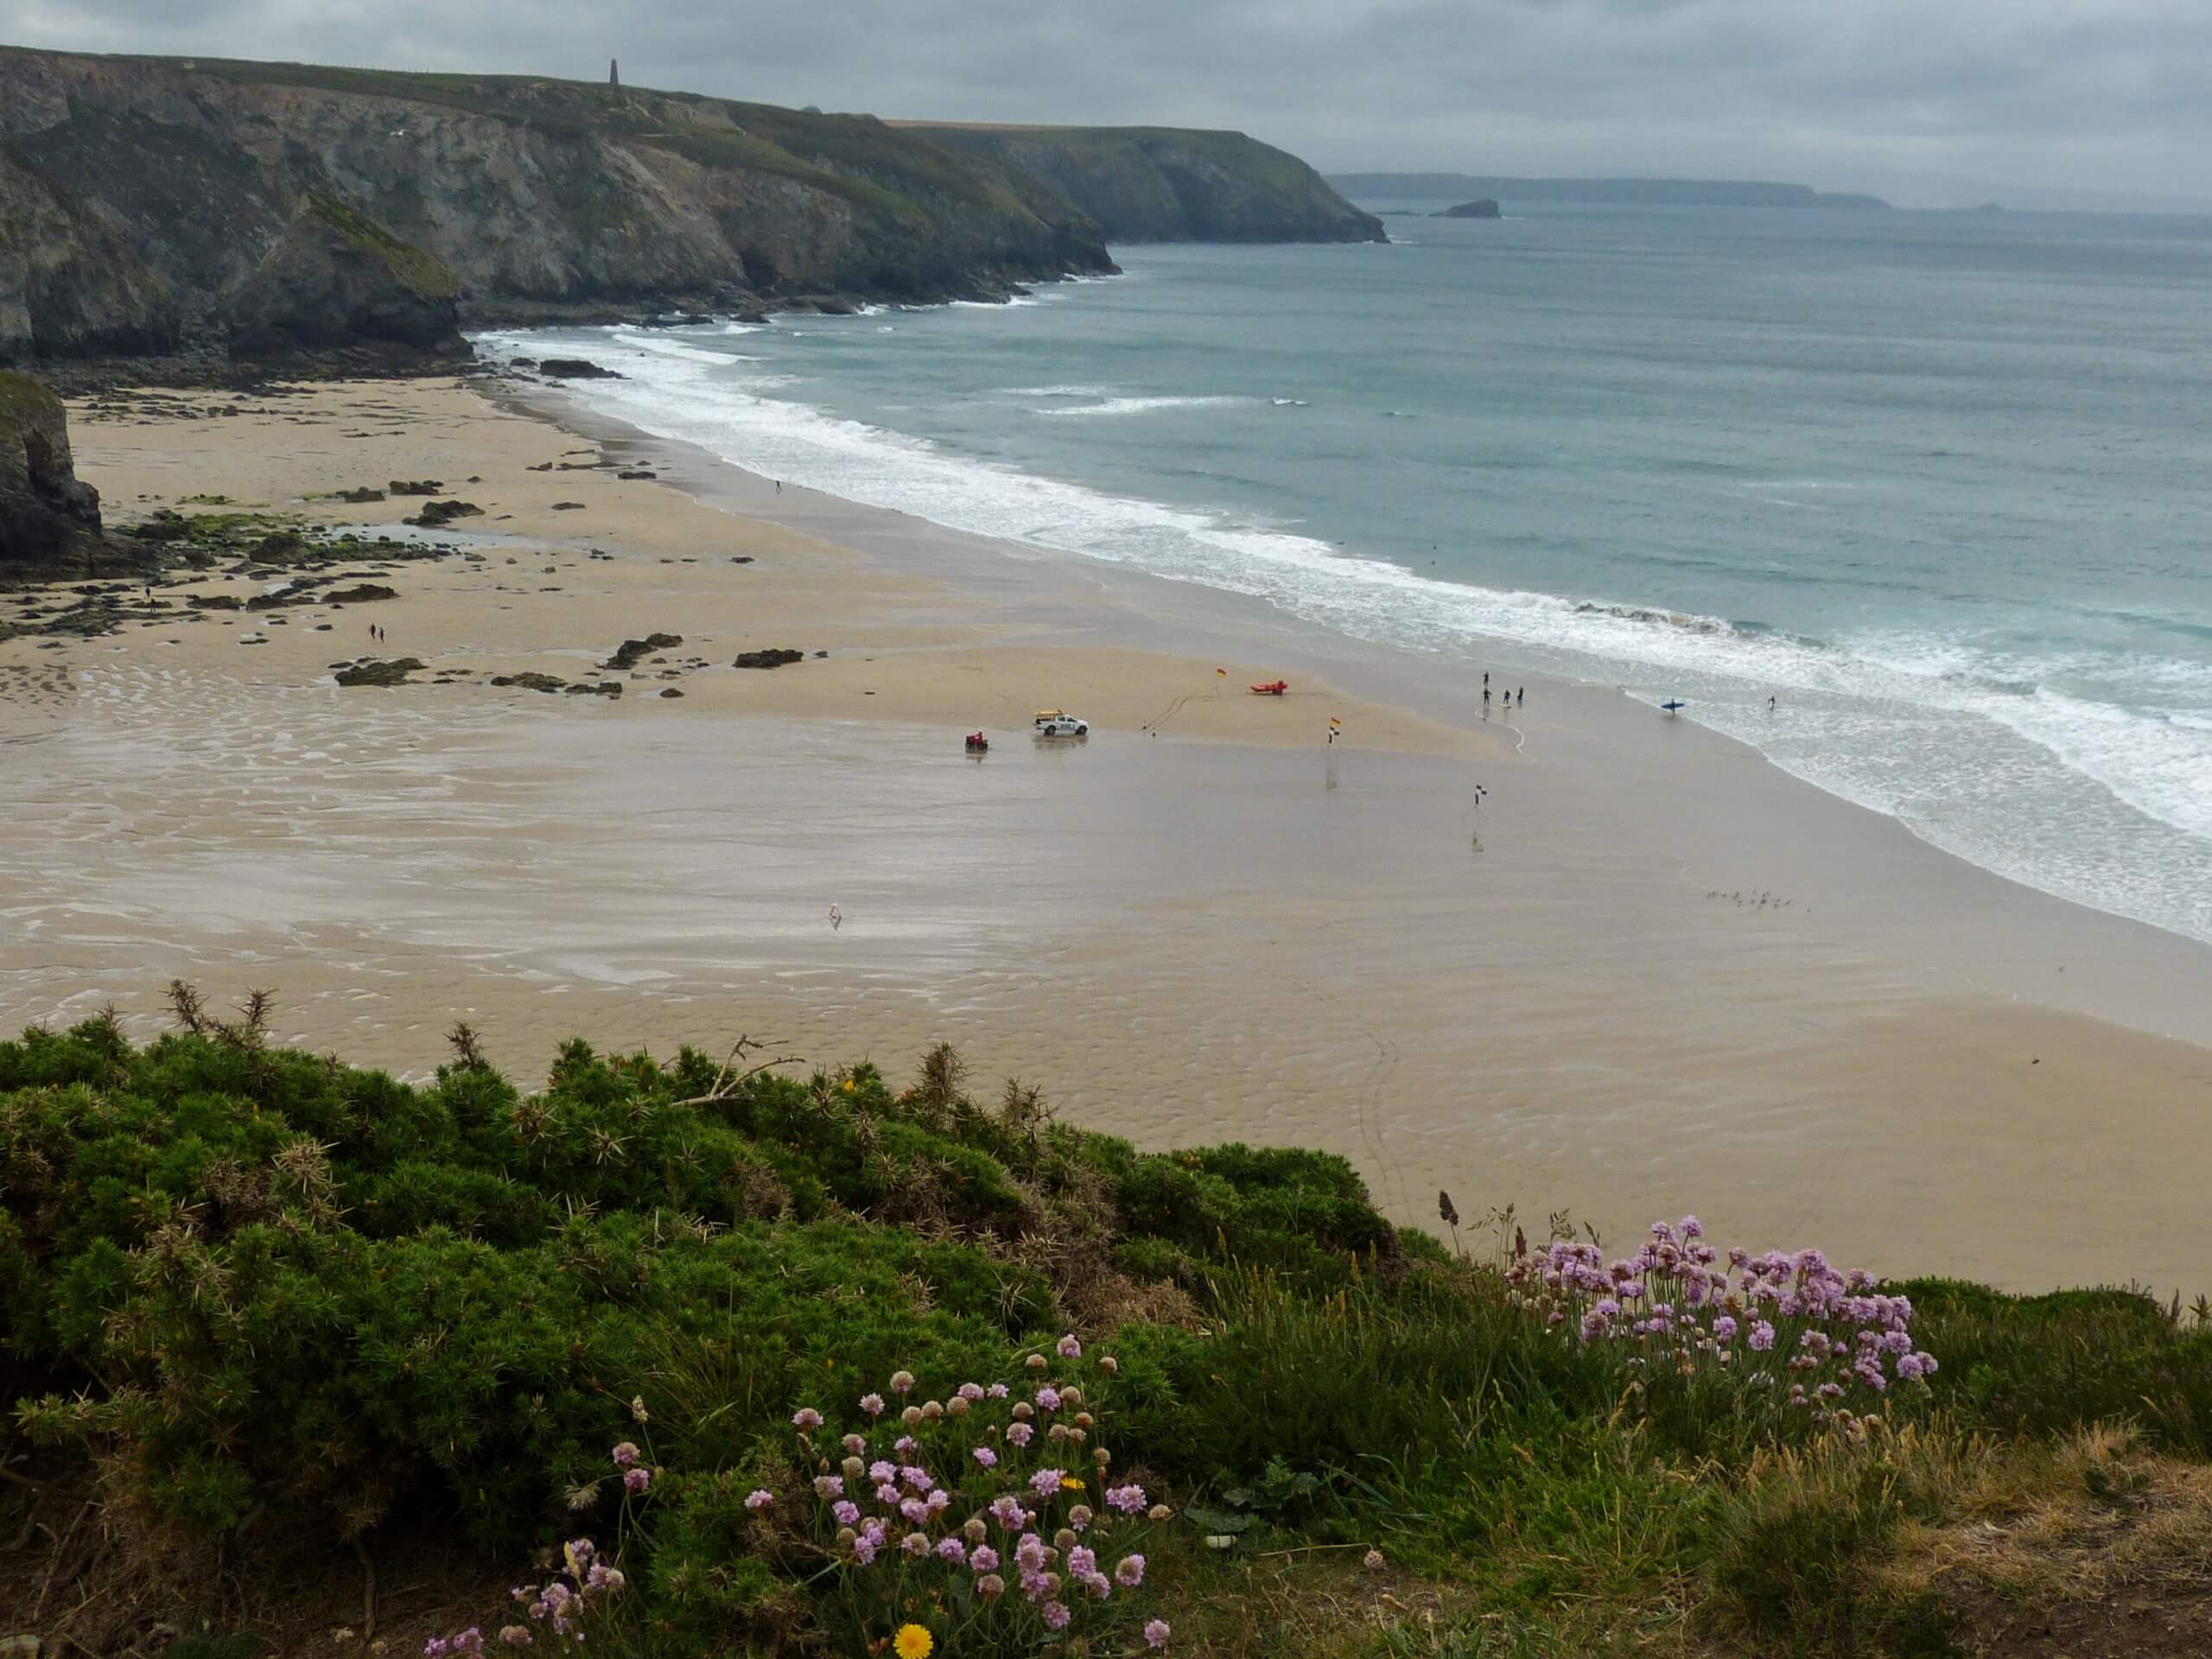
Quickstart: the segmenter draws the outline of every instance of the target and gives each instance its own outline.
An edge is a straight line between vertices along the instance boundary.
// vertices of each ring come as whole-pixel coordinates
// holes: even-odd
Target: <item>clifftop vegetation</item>
[[[108,1018],[0,1045],[0,1322],[17,1410],[5,1467],[19,1545],[0,1582],[0,1618],[87,1653],[454,1653],[575,1638],[619,1654],[1304,1652],[1385,1656],[1593,1652],[1968,1654],[2030,1627],[2066,1630],[2073,1654],[2201,1651],[2212,1526],[2212,1332],[2132,1290],[2017,1299],[1952,1282],[1876,1283],[1806,1253],[1722,1253],[1684,1221],[1614,1262],[1586,1239],[1529,1240],[1510,1216],[1469,1231],[1444,1198],[1452,1243],[1389,1226],[1341,1159],[1236,1146],[1154,1154],[1061,1123],[1020,1084],[978,1100],[947,1049],[901,1088],[869,1066],[810,1071],[753,1045],[659,1059],[566,1044],[535,1093],[494,1072],[463,1027],[434,1080],[416,1086],[272,1044],[263,998],[225,1019],[177,987],[175,1033],[138,1048]]]

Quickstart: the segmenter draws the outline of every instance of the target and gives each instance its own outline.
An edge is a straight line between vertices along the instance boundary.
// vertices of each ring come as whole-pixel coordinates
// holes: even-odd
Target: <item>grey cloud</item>
[[[1239,127],[1302,154],[1325,169],[1447,168],[1495,172],[1694,173],[1801,179],[1826,188],[1910,189],[1914,180],[1989,179],[2057,188],[2211,194],[2195,162],[2212,138],[2212,10],[2199,0],[830,0],[808,6],[739,9],[712,0],[664,0],[623,9],[566,0],[0,0],[0,36],[22,44],[597,77],[615,54],[631,82],[879,113],[1068,122],[1155,122]]]

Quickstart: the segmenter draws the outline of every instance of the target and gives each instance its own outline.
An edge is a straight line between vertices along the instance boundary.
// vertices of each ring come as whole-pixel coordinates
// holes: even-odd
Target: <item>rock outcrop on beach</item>
[[[986,156],[1050,184],[1094,220],[1109,242],[1382,242],[1389,239],[1378,219],[1347,203],[1314,169],[1296,157],[1238,132],[1175,129],[978,125],[917,123],[912,128],[973,155]]]
[[[63,404],[48,389],[26,375],[0,372],[0,573],[59,563],[83,543],[100,541],[102,526],[98,491],[75,477]]]

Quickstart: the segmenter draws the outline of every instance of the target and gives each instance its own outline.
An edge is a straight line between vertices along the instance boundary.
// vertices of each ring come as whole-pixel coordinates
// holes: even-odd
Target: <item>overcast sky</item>
[[[2172,196],[2212,194],[2212,0],[826,0],[753,6],[702,0],[0,0],[0,38],[15,44],[599,77],[613,54],[631,83],[889,115],[1239,127],[1297,152],[1327,171],[1395,169],[1709,175],[1783,179],[1939,204],[1986,184]]]

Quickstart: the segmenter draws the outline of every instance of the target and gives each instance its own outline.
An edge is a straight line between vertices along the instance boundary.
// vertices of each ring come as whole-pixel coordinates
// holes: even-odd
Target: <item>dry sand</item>
[[[421,1074],[462,1017],[524,1078],[573,1031],[611,1047],[771,1036],[823,1065],[872,1056],[896,1073],[939,1036],[960,1043],[982,1080],[1018,1071],[1078,1121],[1156,1145],[1241,1137],[1344,1151],[1400,1219],[1429,1221],[1441,1186],[1466,1211],[1570,1209],[1618,1237],[1684,1209],[1753,1248],[1810,1243],[1889,1271],[1954,1271],[2015,1287],[2135,1278],[2193,1292],[2212,1280],[2200,1191],[2212,1162],[2203,950],[1989,878],[1687,726],[1655,734],[1603,690],[1529,683],[1530,716],[1484,727],[1431,664],[1389,659],[1137,582],[1004,552],[659,451],[657,481],[529,467],[648,453],[492,408],[461,386],[323,388],[220,421],[83,421],[78,459],[118,518],[198,493],[377,524],[420,504],[300,505],[302,495],[425,475],[484,507],[468,556],[394,566],[395,601],[153,625],[58,650],[0,642],[0,1020],[75,1017],[108,1001],[150,1023],[173,974],[226,999],[272,984],[288,1039]],[[583,679],[624,637],[681,632],[612,702],[468,683],[522,669]],[[338,690],[327,665],[367,651],[421,657],[451,683]],[[1065,703],[1100,728],[1084,745],[1037,745],[1024,729],[1038,702]],[[770,645],[830,652],[770,673],[729,668],[734,653]],[[866,552],[716,509],[697,497],[786,516]],[[1294,688],[1281,702],[1240,689],[1281,671]],[[995,746],[979,764],[956,741],[981,725]],[[244,577],[160,590],[248,592]]]

